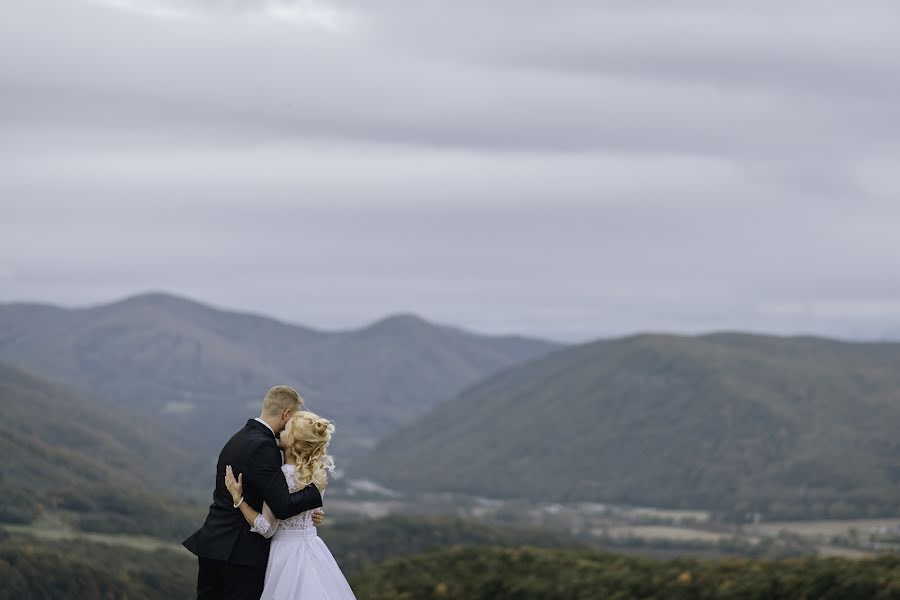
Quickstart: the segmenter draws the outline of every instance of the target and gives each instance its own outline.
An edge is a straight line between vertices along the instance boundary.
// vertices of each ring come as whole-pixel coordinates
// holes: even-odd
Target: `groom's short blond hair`
[[[304,401],[297,391],[292,387],[285,385],[278,385],[271,388],[266,394],[263,401],[262,411],[264,415],[273,416],[280,416],[283,411],[287,409],[299,410],[303,405]]]

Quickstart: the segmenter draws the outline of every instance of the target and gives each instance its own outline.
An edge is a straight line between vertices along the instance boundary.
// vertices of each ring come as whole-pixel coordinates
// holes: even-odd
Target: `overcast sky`
[[[0,301],[34,300],[74,306],[109,301],[147,290],[164,290],[216,304],[326,328],[356,326],[400,310],[485,332],[515,332],[574,340],[646,330],[688,332],[731,329],[873,338],[900,336],[900,5],[894,1],[579,1],[479,0],[435,1],[171,0],[4,0],[0,32]]]

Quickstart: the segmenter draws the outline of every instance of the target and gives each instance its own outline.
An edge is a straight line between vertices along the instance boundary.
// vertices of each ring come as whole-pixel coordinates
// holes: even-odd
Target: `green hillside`
[[[754,512],[780,518],[891,515],[900,511],[900,343],[851,343],[812,338],[784,338],[735,334],[717,334],[700,337],[646,335],[593,343],[567,349],[505,371],[444,402],[414,424],[386,438],[370,456],[353,464],[354,473],[400,489],[462,492],[487,496],[596,501],[678,508],[709,508],[740,518]]]
[[[0,599],[59,598],[80,598],[86,600],[97,598],[192,598],[197,568],[196,559],[181,549],[140,550],[132,547],[115,546],[83,540],[42,541],[25,535],[9,535],[0,527]],[[349,575],[388,559],[461,544],[477,546],[527,544],[546,547],[579,547],[579,542],[564,534],[533,530],[497,527],[450,517],[423,517],[411,516],[349,522],[329,522],[320,532],[344,572]]]
[[[0,304],[0,360],[32,372],[85,390],[140,413],[164,418],[168,427],[180,433],[182,443],[214,455],[227,437],[258,411],[263,393],[276,382],[296,385],[314,410],[334,419],[341,433],[334,446],[338,455],[368,447],[381,435],[425,412],[430,407],[489,374],[557,348],[555,344],[526,338],[481,336],[430,323],[411,315],[393,316],[356,331],[322,332],[259,316],[221,310],[166,294],[147,294],[116,303],[84,309],[67,309],[35,304]]]
[[[187,500],[174,501],[166,497],[179,489],[184,471],[199,469],[196,457],[176,449],[161,436],[152,420],[136,418],[117,408],[42,380],[0,363],[0,405],[5,413],[0,423],[0,483],[5,491],[0,497],[0,522],[27,523],[51,513],[63,519],[65,525],[92,531],[109,531],[178,537],[198,522],[200,508]]]
[[[900,597],[900,556],[888,556],[872,560],[823,559],[796,559],[781,561],[753,561],[744,559],[708,560],[681,559],[664,561],[615,555],[596,551],[527,548],[486,548],[461,547],[415,556],[394,559],[352,577],[350,581],[358,598],[369,600],[540,600],[551,598],[558,600],[636,600],[641,599],[694,600],[738,599],[747,600],[856,600],[894,600]]]

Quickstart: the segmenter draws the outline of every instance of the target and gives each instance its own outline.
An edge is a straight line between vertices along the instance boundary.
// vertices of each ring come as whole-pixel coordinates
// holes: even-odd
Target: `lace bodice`
[[[279,521],[278,529],[295,530],[301,530],[315,527],[312,521],[312,515],[313,511],[309,510],[284,520]],[[294,473],[295,469],[294,465],[286,464],[280,467],[286,478],[289,490],[292,494],[302,488],[296,484]]]

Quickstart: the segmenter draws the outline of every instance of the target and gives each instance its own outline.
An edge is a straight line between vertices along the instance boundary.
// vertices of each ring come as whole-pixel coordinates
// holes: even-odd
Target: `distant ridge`
[[[414,423],[383,440],[373,452],[353,465],[353,470],[397,489],[472,493],[487,496],[593,501],[682,508],[709,508],[740,518],[755,513],[784,518],[896,515],[900,507],[900,344],[847,342],[807,337],[791,338],[719,332],[699,337],[640,335],[570,347],[494,375],[435,408]]]

